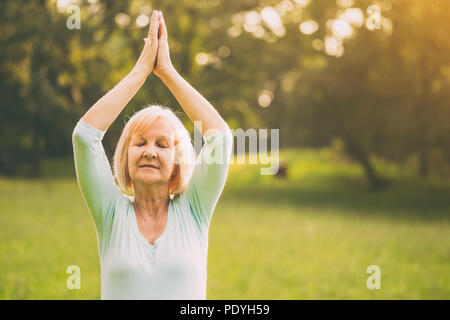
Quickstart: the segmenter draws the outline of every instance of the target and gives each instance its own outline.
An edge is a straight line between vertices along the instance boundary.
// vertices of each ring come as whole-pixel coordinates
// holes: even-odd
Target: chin
[[[132,178],[133,181],[138,182],[144,184],[153,184],[158,182],[162,179],[161,178],[159,175],[152,173],[147,173],[145,174],[141,174],[137,175]]]
[[[146,176],[148,177],[144,177],[140,180],[144,183],[147,184],[153,184],[158,182],[161,180],[156,176],[152,177],[150,176]]]

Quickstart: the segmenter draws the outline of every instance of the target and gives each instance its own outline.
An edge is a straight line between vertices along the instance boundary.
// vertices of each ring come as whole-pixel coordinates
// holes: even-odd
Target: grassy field
[[[208,263],[208,299],[450,299],[450,182],[435,178],[418,180],[406,169],[400,169],[378,161],[376,168],[391,179],[391,186],[385,191],[373,192],[368,191],[360,168],[352,163],[334,161],[328,151],[305,151],[285,150],[280,157],[289,164],[287,179],[259,175],[259,166],[232,165],[224,192],[218,204],[211,224]],[[46,163],[45,180],[0,179],[0,299],[98,299],[100,295],[100,275],[94,226],[75,181],[72,162],[68,161]],[[66,268],[72,264],[81,267],[81,290],[66,289]],[[369,265],[378,265],[381,270],[381,290],[369,290],[366,286],[367,275],[366,270]]]

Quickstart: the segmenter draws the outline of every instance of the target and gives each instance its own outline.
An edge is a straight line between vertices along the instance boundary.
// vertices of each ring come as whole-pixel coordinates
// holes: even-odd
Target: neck
[[[136,213],[145,218],[156,218],[161,215],[165,214],[169,205],[170,199],[169,191],[168,186],[160,186],[156,185],[149,187],[150,186],[143,187],[135,184],[134,191],[135,195],[133,203]]]

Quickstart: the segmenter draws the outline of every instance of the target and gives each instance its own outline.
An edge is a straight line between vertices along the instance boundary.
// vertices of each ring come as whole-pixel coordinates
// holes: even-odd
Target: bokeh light
[[[278,12],[271,7],[266,7],[261,11],[261,15],[262,19],[276,36],[281,37],[285,35],[286,31],[279,15]]]
[[[122,27],[127,26],[130,22],[130,16],[124,13],[118,13],[115,17],[115,21],[118,25]]]
[[[273,99],[273,95],[272,91],[268,90],[262,90],[258,95],[258,103],[261,107],[266,108],[270,105]]]
[[[142,14],[136,18],[136,25],[139,27],[144,27],[148,25],[150,21],[150,19],[148,15]]]
[[[346,39],[351,37],[353,33],[353,29],[350,24],[346,21],[341,19],[336,19],[332,22],[332,26],[331,28],[334,36],[339,39]]]
[[[306,21],[300,24],[299,28],[301,32],[308,35],[312,34],[317,31],[319,27],[317,22],[316,22],[312,20],[310,21]]]

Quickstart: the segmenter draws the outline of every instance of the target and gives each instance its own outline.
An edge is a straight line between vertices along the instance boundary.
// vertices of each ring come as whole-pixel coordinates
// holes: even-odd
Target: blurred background
[[[0,1],[0,299],[99,299],[100,277],[94,226],[75,180],[71,136],[76,123],[88,109],[130,71],[142,50],[152,9],[162,10],[167,24],[172,61],[178,72],[215,106],[232,128],[280,128],[280,170],[276,176],[260,175],[261,164],[232,164],[224,192],[214,213],[209,235],[208,280],[207,299],[450,299],[450,131],[450,4],[449,0],[255,0],[175,0],[157,1],[57,0],[37,1]],[[172,94],[153,74],[106,133],[103,143],[110,160],[126,119],[147,104],[158,103],[180,111],[186,127],[193,133],[193,127]],[[66,267],[77,264],[81,270],[81,290],[68,290]],[[366,284],[369,265],[378,265],[381,271],[381,289],[369,290]]]

